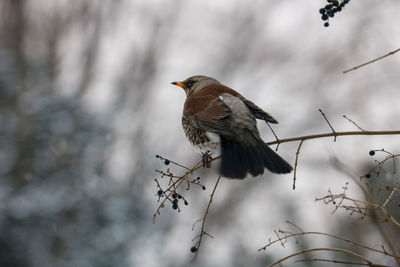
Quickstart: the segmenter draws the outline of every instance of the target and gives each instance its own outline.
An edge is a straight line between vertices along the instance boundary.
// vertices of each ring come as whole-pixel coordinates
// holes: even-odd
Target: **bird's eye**
[[[189,88],[195,83],[191,80],[190,80],[186,82],[186,86]]]

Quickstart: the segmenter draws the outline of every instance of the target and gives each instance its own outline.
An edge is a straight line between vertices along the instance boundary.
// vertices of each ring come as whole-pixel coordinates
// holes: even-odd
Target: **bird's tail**
[[[292,166],[283,159],[263,142],[263,141],[257,137],[255,145],[249,144],[241,144],[237,141],[225,138],[221,134],[221,149],[222,153],[221,170],[221,175],[230,178],[243,179],[249,172],[253,177],[264,173],[264,169],[266,168],[272,172],[281,174],[286,173],[290,173],[292,170]]]

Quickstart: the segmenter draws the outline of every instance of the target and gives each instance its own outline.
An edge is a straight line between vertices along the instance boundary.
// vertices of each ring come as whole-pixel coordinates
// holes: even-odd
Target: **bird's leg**
[[[202,154],[202,163],[204,168],[211,168],[211,161],[212,159],[210,151],[206,151],[206,152]]]

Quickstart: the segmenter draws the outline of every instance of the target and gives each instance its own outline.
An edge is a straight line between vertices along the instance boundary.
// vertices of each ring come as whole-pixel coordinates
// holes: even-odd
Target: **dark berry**
[[[175,193],[173,193],[172,196],[172,198],[176,199],[177,198],[177,194]]]
[[[156,158],[159,158],[161,156],[157,155],[156,154]]]
[[[185,199],[184,204],[185,205],[186,205],[187,207],[188,203]]]
[[[369,150],[369,155],[372,156],[376,155],[375,154],[375,151],[371,150],[370,152]]]
[[[194,245],[193,248],[192,246],[190,250],[193,254],[194,253],[198,250],[197,249]]]
[[[206,187],[204,186],[201,188],[204,190],[206,190]]]
[[[160,196],[164,193],[163,192],[161,189],[159,190],[158,191],[157,193],[159,197]]]
[[[178,199],[175,198],[173,201],[173,204],[177,204],[178,203]]]
[[[177,199],[179,199],[183,198],[182,197],[179,193],[177,197],[179,198]]]
[[[172,207],[175,211],[178,207],[178,206],[175,202]]]
[[[165,158],[164,163],[165,165],[169,165],[170,163],[170,161],[166,159]]]
[[[200,180],[200,177],[197,177],[197,180]]]
[[[334,204],[332,205],[336,205],[336,202],[335,201],[331,202]]]
[[[365,175],[366,178],[370,178],[371,177],[371,173],[370,175],[369,173]]]
[[[325,6],[319,9],[319,13],[321,14],[321,19],[326,22],[323,25],[326,27],[330,26],[329,25],[329,18],[333,18],[334,17],[336,13],[340,12],[344,6],[350,2],[350,0],[327,0],[327,2]]]

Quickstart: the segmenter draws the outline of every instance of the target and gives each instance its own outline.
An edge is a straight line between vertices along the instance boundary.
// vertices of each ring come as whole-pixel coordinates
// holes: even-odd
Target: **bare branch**
[[[352,120],[345,115],[343,115],[343,117],[357,127],[359,130],[364,131],[366,131],[364,129],[360,127],[357,123]]]
[[[347,238],[336,235],[331,234],[322,232],[318,232],[314,231],[306,232],[302,231],[297,233],[293,233],[281,230],[281,231],[284,235],[272,241],[270,240],[268,244],[258,250],[258,251],[265,250],[270,246],[278,242],[282,242],[282,240],[285,240],[293,237],[309,235],[321,235],[340,240],[353,245],[359,247],[378,253],[385,255],[390,256],[394,258],[400,258],[395,255],[390,253],[383,249],[381,250],[375,249],[367,246],[363,244]]]
[[[297,170],[298,160],[298,155],[299,157],[301,147],[304,141],[305,140],[301,140],[298,147],[296,154],[295,162],[294,166],[294,170],[293,181],[292,189],[295,190],[295,186]]]
[[[313,249],[308,249],[297,252],[289,255],[269,265],[268,266],[268,267],[272,267],[277,265],[286,260],[295,256],[315,251],[328,251],[339,252],[350,255],[366,262],[368,266],[390,267],[391,266],[379,265],[375,264],[369,260],[362,256],[354,252],[348,250],[336,248],[311,248]]]
[[[278,137],[274,131],[273,129],[267,121],[267,124],[269,128],[273,134],[276,139],[277,143],[277,146],[275,150],[277,151],[279,147],[280,143],[280,141]]]
[[[310,135],[301,136],[289,138],[281,139],[280,138],[279,143],[282,143],[292,142],[304,140],[316,139],[335,136],[339,136],[360,135],[398,135],[400,134],[400,130],[393,130],[389,131],[348,131],[331,133],[326,133]],[[273,145],[278,143],[277,141],[272,141],[267,143],[269,145]]]
[[[197,257],[201,245],[202,239],[204,235],[205,234],[212,237],[212,236],[205,232],[205,230],[204,232],[206,219],[209,211],[209,209],[213,200],[214,195],[217,187],[221,178],[221,175],[220,175],[217,180],[214,187],[212,192],[204,215],[202,219],[202,224],[200,233],[198,237],[199,239],[195,247],[196,248],[194,257],[193,257],[192,261],[194,261]]]
[[[352,71],[365,66],[369,64],[373,63],[382,59],[389,56],[394,54],[400,51],[400,48],[397,49],[388,53],[387,54],[380,57],[374,59],[367,62],[354,67],[346,70],[342,72],[344,73],[343,74],[347,73],[348,72]]]
[[[330,128],[331,128],[334,138],[334,143],[336,140],[336,132],[331,124],[322,110],[323,109],[319,109],[319,111],[327,123]]]
[[[169,159],[163,157],[159,155],[156,155],[156,157],[161,159],[162,160],[167,161],[165,162],[169,162],[176,165],[189,171],[193,171],[187,167],[180,164],[176,162]]]
[[[334,259],[326,259],[315,258],[311,259],[304,259],[295,261],[296,263],[299,262],[305,262],[309,261],[320,262],[330,262],[336,264],[356,265],[363,266],[371,266],[370,264],[366,263],[355,262],[345,261],[338,260]],[[387,265],[378,265],[374,264],[372,266],[380,266],[382,267]]]
[[[320,198],[317,198],[316,201],[317,201],[329,199],[331,203],[335,199],[339,198],[350,201],[354,204],[356,205],[356,207],[352,206],[340,206],[348,210],[354,211],[364,215],[368,215],[366,212],[368,208],[373,208],[377,210],[380,210],[385,216],[387,221],[397,227],[400,228],[400,222],[397,221],[384,206],[366,201],[355,199],[342,194],[338,194],[340,195],[328,195],[324,197]],[[364,207],[361,207],[357,205],[360,204],[364,205]]]

